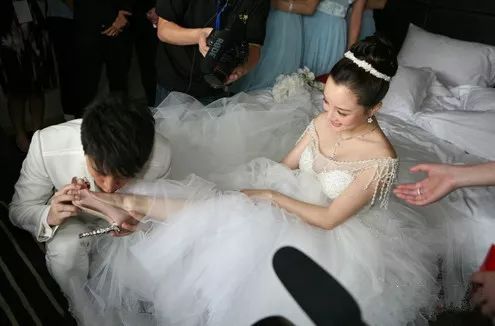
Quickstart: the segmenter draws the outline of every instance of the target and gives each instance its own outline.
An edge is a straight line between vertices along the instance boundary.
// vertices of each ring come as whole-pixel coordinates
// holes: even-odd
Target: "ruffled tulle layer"
[[[428,314],[437,297],[435,257],[431,253],[429,236],[417,215],[411,209],[392,201],[389,211],[374,209],[363,211],[335,229],[328,231],[311,226],[265,201],[253,201],[241,193],[219,191],[210,183],[192,175],[183,182],[160,181],[152,184],[135,184],[128,191],[161,197],[184,198],[187,204],[181,211],[169,215],[166,221],[149,220],[149,229],[145,234],[114,240],[102,239],[97,246],[106,257],[95,270],[86,290],[90,295],[92,309],[120,324],[124,319],[162,325],[249,325],[268,315],[284,315],[298,325],[309,325],[310,321],[283,287],[272,270],[271,260],[274,252],[281,246],[290,245],[300,249],[320,264],[349,290],[359,303],[366,321],[373,325],[402,325]],[[235,189],[250,186],[268,186],[297,198],[319,203],[323,199],[317,179],[307,173],[295,173],[281,165],[265,159],[259,159],[224,175],[223,184]],[[221,183],[222,176],[216,175],[217,181]],[[306,189],[316,189],[309,193]]]
[[[172,147],[172,162],[170,179],[180,180],[192,173],[208,179],[210,173],[221,172],[231,169],[258,157],[266,157],[278,162],[288,153],[311,120],[319,113],[320,106],[316,106],[313,102],[313,97],[306,91],[305,96],[293,97],[282,103],[274,102],[270,92],[258,92],[250,94],[241,93],[231,98],[223,98],[210,104],[206,107],[192,97],[181,93],[172,93],[157,109],[155,114],[156,124],[156,130],[169,139]],[[321,95],[316,101],[320,101]]]

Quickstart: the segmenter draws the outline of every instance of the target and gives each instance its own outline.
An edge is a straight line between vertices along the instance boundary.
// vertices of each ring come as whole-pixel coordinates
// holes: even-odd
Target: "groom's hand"
[[[81,189],[81,185],[72,183],[66,185],[54,194],[51,203],[49,211],[47,218],[47,221],[50,226],[54,226],[62,224],[65,220],[73,216],[77,215],[82,211],[71,203],[74,199],[74,195],[73,192]]]

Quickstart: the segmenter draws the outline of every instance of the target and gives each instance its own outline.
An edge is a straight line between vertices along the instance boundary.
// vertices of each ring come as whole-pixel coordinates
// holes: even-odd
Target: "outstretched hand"
[[[71,183],[66,185],[57,191],[54,195],[51,202],[49,211],[47,217],[47,223],[52,226],[60,225],[61,224],[71,217],[76,216],[80,213],[81,210],[73,204],[74,196],[74,192],[82,188],[80,184]]]
[[[419,164],[410,169],[411,173],[423,172],[427,174],[426,178],[415,183],[399,184],[393,191],[396,196],[413,205],[419,205],[421,206],[430,204],[439,200],[451,192],[456,189],[454,172],[451,165],[445,164]]]

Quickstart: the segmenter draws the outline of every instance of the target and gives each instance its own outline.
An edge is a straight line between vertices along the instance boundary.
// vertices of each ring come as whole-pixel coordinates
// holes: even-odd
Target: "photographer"
[[[157,37],[162,41],[157,52],[157,60],[158,80],[156,101],[158,105],[172,91],[178,91],[190,94],[206,104],[227,94],[224,87],[215,88],[205,80],[202,65],[209,50],[207,39],[210,33],[223,30],[234,20],[242,16],[245,21],[245,35],[235,35],[235,37],[242,38],[249,44],[247,58],[244,62],[240,64],[222,81],[227,85],[240,78],[257,64],[260,54],[260,48],[263,43],[265,35],[265,26],[270,4],[269,0],[157,0],[156,11],[159,17]]]

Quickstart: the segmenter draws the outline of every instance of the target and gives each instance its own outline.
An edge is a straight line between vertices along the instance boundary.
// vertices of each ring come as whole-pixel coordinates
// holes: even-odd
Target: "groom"
[[[13,224],[32,233],[37,240],[46,243],[46,258],[48,269],[69,299],[73,299],[71,290],[80,286],[87,278],[90,261],[91,238],[79,239],[78,234],[108,224],[108,222],[84,214],[72,204],[72,197],[70,190],[81,186],[69,183],[74,176],[87,178],[93,191],[115,192],[133,178],[140,178],[150,180],[168,177],[171,159],[170,146],[167,139],[155,132],[153,116],[147,107],[135,108],[121,98],[113,97],[87,108],[82,120],[73,120],[38,131],[34,134],[27,156],[23,163],[20,176],[15,187],[15,193],[10,204],[9,216]],[[124,223],[121,235],[131,233],[135,228],[130,218],[129,223]]]

